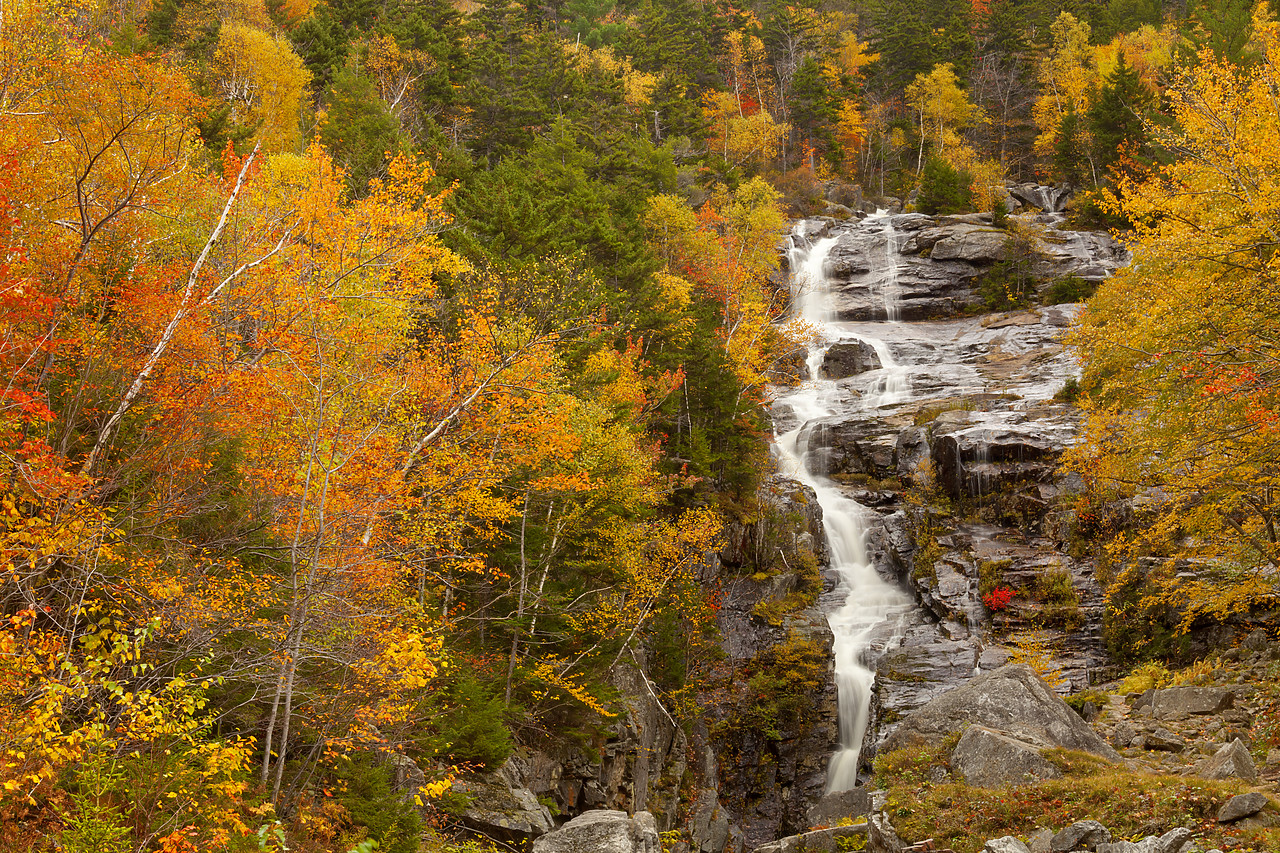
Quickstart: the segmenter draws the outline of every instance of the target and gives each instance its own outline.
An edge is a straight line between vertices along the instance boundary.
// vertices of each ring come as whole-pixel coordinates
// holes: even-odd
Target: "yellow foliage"
[[[1037,151],[1046,152],[1052,149],[1062,117],[1072,110],[1080,117],[1086,113],[1095,96],[1100,78],[1094,59],[1094,51],[1090,43],[1091,28],[1087,22],[1080,21],[1068,12],[1062,12],[1051,26],[1052,46],[1048,55],[1042,58],[1038,72],[1041,93],[1033,107],[1033,119],[1040,131],[1035,144]]]
[[[296,150],[301,137],[299,127],[303,94],[310,81],[310,73],[284,36],[273,36],[249,24],[236,22],[221,27],[215,58],[220,77],[219,84],[224,99],[232,105],[233,117],[245,124],[256,125],[264,149],[271,152]]]

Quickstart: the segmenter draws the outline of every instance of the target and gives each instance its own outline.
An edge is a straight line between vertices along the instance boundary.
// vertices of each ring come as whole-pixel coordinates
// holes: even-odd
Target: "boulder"
[[[1214,755],[1196,764],[1192,771],[1193,774],[1205,779],[1216,780],[1236,778],[1256,783],[1258,776],[1256,767],[1247,748],[1241,740],[1237,738],[1219,749]]]
[[[1030,849],[1020,840],[1013,836],[1005,836],[1003,837],[986,841],[982,853],[1031,853]]]
[[[808,825],[812,828],[836,826],[841,820],[860,818],[869,814],[871,807],[869,792],[862,786],[845,791],[827,794],[809,809],[807,816]]]
[[[1153,732],[1147,734],[1145,738],[1144,747],[1149,750],[1155,750],[1173,752],[1181,752],[1186,749],[1186,741],[1164,727],[1159,727]]]
[[[969,727],[959,741],[950,758],[950,766],[966,783],[983,788],[993,788],[1061,777],[1061,771],[1042,757],[1037,747],[983,726],[975,725]]]
[[[1151,700],[1153,715],[1156,719],[1174,721],[1186,719],[1190,716],[1216,714],[1231,708],[1234,698],[1232,693],[1222,688],[1214,687],[1196,687],[1184,686],[1157,690],[1153,692]]]
[[[1264,794],[1256,792],[1251,792],[1232,797],[1222,806],[1217,815],[1217,822],[1222,823],[1230,823],[1257,814],[1270,802]]]
[[[1184,828],[1177,828],[1161,836],[1148,836],[1138,842],[1120,841],[1099,844],[1096,848],[1096,853],[1179,853],[1190,841],[1193,834],[1191,830]]]
[[[834,853],[838,851],[863,848],[851,846],[857,843],[843,840],[856,838],[864,844],[869,826],[865,823],[848,826],[838,826],[787,837],[771,843],[755,848],[755,853]]]
[[[534,841],[532,853],[660,853],[661,847],[654,818],[650,813],[642,811],[631,817],[626,812],[609,810],[592,810],[582,814],[557,829],[547,833]]]
[[[452,788],[470,799],[470,804],[461,815],[462,822],[470,827],[506,840],[518,842],[550,831],[554,825],[549,809],[541,803],[533,792],[517,783],[518,773],[511,758],[499,771],[455,782]]]
[[[825,353],[821,369],[822,379],[838,380],[881,368],[881,361],[874,348],[864,341],[833,343]]]
[[[1041,828],[1029,836],[1028,843],[1031,853],[1051,853],[1050,846],[1054,833],[1051,829]]]
[[[1054,835],[1050,842],[1050,850],[1054,853],[1065,853],[1077,850],[1094,850],[1101,844],[1110,842],[1112,837],[1110,831],[1098,821],[1092,820],[1085,820],[1076,822]]]
[[[972,678],[960,687],[935,698],[905,717],[880,748],[883,753],[906,747],[937,743],[949,734],[960,731],[971,725],[982,725],[1028,742],[1085,751],[1111,761],[1119,761],[1119,755],[1025,664],[1011,664]]]

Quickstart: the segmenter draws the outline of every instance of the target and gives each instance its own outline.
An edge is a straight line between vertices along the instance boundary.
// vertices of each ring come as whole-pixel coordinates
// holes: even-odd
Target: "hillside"
[[[907,758],[887,749],[900,722],[979,673],[1023,662],[1089,717],[1129,762],[1120,776],[1061,751],[1040,759],[1124,802],[1193,762],[1147,767],[1156,740],[1211,752],[1239,742],[1267,779],[1277,765],[1269,681],[1277,596],[1276,203],[1280,30],[1267,3],[1052,0],[853,0],[745,5],[679,0],[537,4],[432,0],[17,0],[0,6],[0,522],[0,848],[87,851],[550,849],[560,825],[589,812],[642,848],[741,852],[870,810],[915,843],[933,835],[961,848],[1091,817],[1123,834],[1191,827],[1215,844],[1265,850],[1271,805],[1246,833],[1194,825],[1240,785],[1212,788],[1188,813],[1154,807],[1144,825],[1088,800],[1077,810],[961,815],[941,744]],[[1157,726],[1154,689],[1189,685],[1228,691],[1206,726]],[[879,786],[904,814],[823,799]]]

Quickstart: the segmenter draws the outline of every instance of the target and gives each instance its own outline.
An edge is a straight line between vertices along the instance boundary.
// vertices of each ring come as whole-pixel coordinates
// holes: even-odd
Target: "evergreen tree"
[[[325,96],[326,118],[320,129],[320,139],[335,160],[347,170],[347,185],[356,196],[364,194],[370,180],[378,174],[388,154],[394,154],[404,146],[396,119],[388,112],[380,99],[371,80],[349,69],[343,69],[337,73]]]
[[[1062,117],[1054,144],[1052,154],[1053,175],[1055,180],[1069,183],[1077,187],[1083,186],[1089,178],[1086,168],[1086,148],[1081,137],[1080,118],[1071,107]]]
[[[1124,163],[1127,158],[1138,154],[1145,135],[1142,114],[1151,105],[1151,96],[1133,67],[1127,64],[1124,52],[1120,50],[1115,69],[1108,75],[1096,101],[1089,110],[1086,120],[1091,134],[1094,161],[1102,170],[1110,169]]]
[[[1256,61],[1258,57],[1248,46],[1253,34],[1252,14],[1255,4],[1254,0],[1189,0],[1187,14],[1183,27],[1183,34],[1187,41],[1182,52],[1184,61],[1194,62],[1199,50],[1208,48],[1218,60],[1225,60],[1235,65],[1249,64]]]
[[[920,211],[932,215],[962,213],[972,210],[972,177],[968,171],[957,169],[938,156],[928,158],[923,169],[917,207]]]

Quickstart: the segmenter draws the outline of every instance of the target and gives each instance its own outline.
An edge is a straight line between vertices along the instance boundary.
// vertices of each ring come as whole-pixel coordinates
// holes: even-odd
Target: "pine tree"
[[[1124,164],[1139,153],[1145,136],[1142,114],[1150,105],[1152,97],[1142,82],[1136,69],[1127,64],[1124,52],[1120,50],[1115,68],[1107,77],[1097,99],[1085,118],[1092,137],[1093,159],[1100,169],[1122,168]]]

